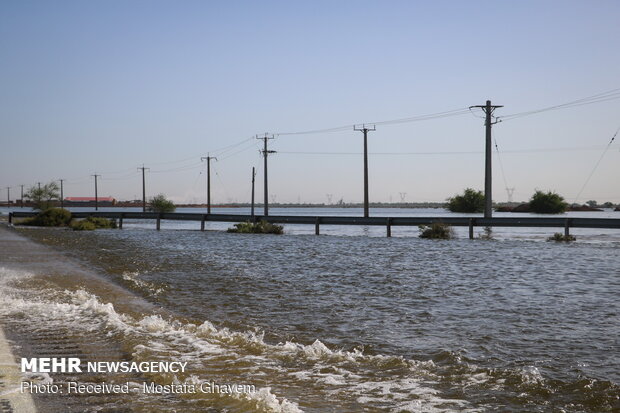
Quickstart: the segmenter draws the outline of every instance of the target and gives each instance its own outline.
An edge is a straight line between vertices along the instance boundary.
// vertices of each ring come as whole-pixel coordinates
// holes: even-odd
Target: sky
[[[436,1],[56,1],[2,0],[0,6],[0,197],[9,186],[11,199],[19,198],[20,188],[65,178],[64,196],[94,196],[94,174],[99,174],[99,195],[125,200],[142,197],[141,165],[146,167],[146,196],[162,193],[177,202],[206,202],[206,163],[199,158],[214,155],[211,171],[212,203],[250,201],[252,167],[257,167],[256,198],[262,200],[263,164],[256,135],[276,135],[269,142],[269,189],[271,202],[361,202],[363,198],[363,136],[352,125],[379,123],[368,136],[370,202],[440,202],[468,187],[484,189],[484,120],[479,109],[466,110],[489,100],[504,107],[495,110],[493,170],[493,200],[504,203],[508,198],[507,188],[514,188],[514,201],[526,201],[536,189],[556,191],[570,201],[620,202],[620,137],[607,146],[620,125],[620,24],[620,2],[611,0],[490,2]],[[605,100],[512,118],[508,115],[554,106],[611,91]],[[430,120],[383,124],[379,122],[453,111],[455,115]]]

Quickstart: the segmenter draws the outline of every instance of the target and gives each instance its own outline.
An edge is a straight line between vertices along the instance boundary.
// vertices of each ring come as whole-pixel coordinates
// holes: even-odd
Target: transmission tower
[[[513,194],[515,190],[515,188],[514,187],[510,188],[506,187],[505,189],[506,189],[508,197],[508,203],[512,203],[513,201]]]

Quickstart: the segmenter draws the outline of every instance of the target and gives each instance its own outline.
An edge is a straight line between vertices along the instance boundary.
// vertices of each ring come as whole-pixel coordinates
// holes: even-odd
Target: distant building
[[[95,206],[95,197],[66,197],[64,200],[64,204],[67,206],[80,207],[84,207]],[[112,197],[97,197],[97,206],[114,206],[117,200]]]

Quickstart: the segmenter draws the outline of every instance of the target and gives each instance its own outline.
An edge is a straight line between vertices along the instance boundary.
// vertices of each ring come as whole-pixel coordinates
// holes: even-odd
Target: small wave
[[[304,409],[298,402],[309,403],[305,398],[295,402],[281,396],[282,392],[312,383],[310,388],[319,389],[314,395],[314,403],[325,403],[326,394],[349,399],[351,394],[358,398],[354,403],[361,403],[363,397],[368,397],[378,405],[384,405],[390,399],[394,403],[413,395],[426,394],[425,404],[430,406],[445,403],[429,385],[432,381],[423,382],[422,377],[432,377],[433,361],[420,362],[399,357],[380,355],[366,355],[360,350],[348,351],[330,348],[318,340],[306,345],[290,341],[276,344],[265,343],[262,333],[254,331],[240,332],[217,327],[207,320],[198,325],[151,314],[137,317],[117,312],[113,304],[101,302],[97,296],[83,289],[73,291],[63,290],[47,294],[40,292],[35,299],[30,291],[20,291],[18,287],[9,292],[11,282],[33,276],[29,273],[18,273],[2,268],[2,285],[0,299],[3,303],[2,315],[21,314],[33,320],[45,319],[45,323],[71,329],[116,336],[120,333],[123,340],[132,345],[132,357],[137,360],[162,359],[181,359],[191,362],[193,372],[199,372],[198,377],[202,379],[211,378],[224,382],[233,378],[245,377],[257,383],[256,392],[234,396],[238,401],[259,411],[272,412],[298,412]],[[374,394],[379,388],[389,388],[393,396],[386,399],[382,393]],[[150,379],[161,381],[172,380],[178,377],[162,376]],[[377,371],[391,371],[392,375],[377,375]],[[187,380],[189,376],[179,379]]]
[[[121,278],[126,282],[132,287],[140,291],[143,291],[153,296],[157,296],[161,294],[165,291],[165,288],[139,278],[140,273],[136,271],[132,272],[126,271],[121,274]]]

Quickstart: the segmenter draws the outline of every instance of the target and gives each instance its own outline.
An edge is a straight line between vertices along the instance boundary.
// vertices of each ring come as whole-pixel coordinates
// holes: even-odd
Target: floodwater
[[[208,231],[198,232],[199,223],[172,223],[155,232],[152,222],[125,223],[125,229],[78,232],[53,229],[18,229],[18,233],[63,255],[62,264],[51,261],[48,268],[28,269],[28,264],[10,265],[0,254],[0,320],[28,357],[44,354],[72,355],[91,361],[188,361],[186,373],[75,375],[74,379],[86,382],[130,382],[135,389],[128,395],[71,396],[35,395],[35,400],[49,411],[125,411],[300,412],[480,412],[489,411],[586,412],[620,411],[620,233],[610,230],[582,230],[574,244],[545,242],[554,229],[498,229],[493,240],[459,238],[448,241],[418,239],[416,228],[393,228],[393,238],[385,238],[385,228],[325,227],[326,236],[307,235],[315,228],[290,225],[285,235],[231,234],[218,230],[230,225],[207,223]],[[253,386],[253,391],[231,394],[198,393],[146,394],[139,389],[143,383],[172,384],[197,384],[206,382]],[[59,383],[73,379],[68,373],[34,378]],[[77,267],[95,275],[72,275]],[[609,211],[597,215],[615,216]]]

